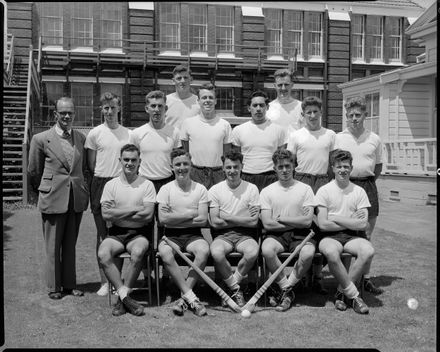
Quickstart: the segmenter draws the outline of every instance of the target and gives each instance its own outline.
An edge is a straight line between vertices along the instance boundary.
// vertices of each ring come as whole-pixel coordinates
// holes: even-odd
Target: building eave
[[[380,76],[380,83],[384,84],[399,80],[405,80],[417,78],[426,76],[435,75],[437,71],[437,62],[428,62],[424,63],[417,64],[404,68],[388,72],[382,73]]]

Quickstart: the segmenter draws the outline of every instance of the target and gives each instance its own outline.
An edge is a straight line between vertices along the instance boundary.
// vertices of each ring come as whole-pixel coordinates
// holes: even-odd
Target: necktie
[[[73,152],[74,152],[71,134],[68,131],[64,130],[62,135],[61,142],[62,148],[66,158],[70,167],[72,166],[73,156]]]

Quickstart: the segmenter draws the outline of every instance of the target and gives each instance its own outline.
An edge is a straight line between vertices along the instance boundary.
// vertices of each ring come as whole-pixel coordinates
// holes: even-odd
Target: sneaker
[[[278,306],[279,300],[281,294],[278,289],[272,286],[270,286],[268,290],[268,299],[270,306],[274,307]]]
[[[126,309],[124,305],[120,299],[119,297],[117,301],[117,302],[113,308],[112,313],[113,316],[120,316],[126,313]]]
[[[373,283],[370,279],[364,279],[364,290],[371,293],[376,294],[381,294],[385,291],[383,289],[376,286]]]
[[[237,289],[236,292],[235,290],[231,296],[231,297],[239,307],[243,307],[246,303],[245,299],[244,298],[243,291],[242,293],[241,289]]]
[[[188,307],[184,299],[183,298],[179,298],[181,299],[178,299],[172,308],[172,310],[175,315],[182,316],[184,315],[184,311],[188,309]]]
[[[105,283],[101,285],[100,289],[96,292],[98,296],[107,296],[109,292],[109,284],[107,283]]]
[[[353,309],[356,313],[363,314],[367,314],[369,313],[369,309],[365,302],[364,302],[360,296],[358,296],[349,301]]]
[[[322,280],[319,278],[314,278],[312,284],[312,290],[317,293],[322,295],[326,295],[328,294],[328,290],[325,289],[322,285]]]
[[[198,316],[202,316],[207,315],[207,312],[205,306],[198,300],[200,299],[196,299],[195,301],[189,304],[189,309],[193,311],[194,314]]]
[[[140,316],[144,314],[144,307],[139,303],[135,300],[128,296],[126,296],[122,301],[127,311],[132,314],[136,316]]]
[[[341,292],[338,289],[335,295],[335,307],[337,310],[344,311],[347,309],[347,306],[345,302],[345,295]]]
[[[288,288],[283,290],[282,289],[281,299],[280,297],[279,303],[276,307],[276,310],[279,311],[283,312],[288,310],[293,302],[295,297],[295,295],[291,287]]]

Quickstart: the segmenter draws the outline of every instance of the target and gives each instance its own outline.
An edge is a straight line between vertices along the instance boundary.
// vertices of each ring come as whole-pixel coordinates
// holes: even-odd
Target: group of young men
[[[195,96],[191,91],[191,72],[187,67],[179,65],[172,71],[176,92],[168,95],[160,91],[147,93],[145,109],[149,119],[147,123],[131,131],[117,123],[121,99],[112,93],[104,93],[101,98],[101,107],[104,123],[92,129],[85,140],[72,127],[74,113],[71,98],[57,100],[55,115],[56,123],[52,129],[34,136],[31,143],[29,170],[34,184],[39,192],[39,207],[42,214],[47,256],[46,268],[50,299],[60,299],[63,293],[82,294],[76,287],[74,250],[82,213],[88,206],[82,195],[90,185],[90,203],[97,230],[96,253],[101,275],[101,286],[97,295],[108,295],[107,278],[116,289],[118,300],[112,311],[115,316],[129,312],[135,315],[143,315],[144,307],[129,295],[142,269],[145,254],[152,246],[154,225],[156,221],[159,237],[163,234],[185,251],[194,254],[194,264],[203,270],[210,254],[231,296],[240,307],[245,305],[241,283],[254,265],[260,251],[256,230],[261,225],[264,235],[260,250],[271,273],[281,265],[278,255],[282,252],[292,252],[312,229],[318,234],[302,248],[292,271],[287,278],[282,272],[275,280],[280,292],[271,302],[280,312],[291,308],[298,285],[311,266],[317,246],[339,284],[335,298],[336,309],[344,310],[350,305],[357,313],[368,314],[368,307],[359,295],[358,287],[361,277],[368,274],[374,252],[370,240],[378,212],[377,191],[374,182],[381,172],[381,143],[378,136],[363,127],[366,111],[365,101],[360,96],[346,102],[347,129],[338,134],[321,126],[322,104],[318,97],[306,97],[302,103],[292,97],[292,73],[288,70],[279,70],[274,73],[277,99],[270,103],[265,92],[255,91],[246,102],[252,119],[232,129],[230,123],[216,115],[216,88],[210,84],[203,85]],[[161,238],[157,247],[164,266],[182,294],[173,307],[173,312],[179,316],[189,309],[199,316],[207,315],[206,309],[193,290],[199,276],[192,269],[186,278],[175,260],[175,251]],[[322,265],[313,266],[313,286],[318,292],[328,293],[322,286]],[[125,251],[131,254],[131,259],[123,281],[121,277],[121,262],[115,257]],[[341,261],[340,255],[344,250],[357,258],[348,273]],[[226,258],[234,250],[243,256],[234,272]],[[48,199],[60,200],[60,191],[64,198],[62,210],[48,208]],[[365,289],[376,294],[382,291],[366,278]],[[213,240],[210,244],[200,231],[205,227],[210,227]],[[73,247],[73,270],[71,257],[67,262],[64,251]],[[63,188],[59,190],[56,173],[63,174]],[[80,164],[91,173],[88,182],[81,171]],[[56,223],[50,222],[50,214],[56,218]],[[65,130],[75,137],[65,137]]]

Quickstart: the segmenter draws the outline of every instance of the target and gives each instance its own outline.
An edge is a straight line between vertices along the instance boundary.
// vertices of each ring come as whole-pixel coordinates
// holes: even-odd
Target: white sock
[[[286,289],[290,286],[288,281],[285,275],[281,278],[281,279],[277,281],[277,283],[282,290]]]
[[[292,287],[300,281],[300,279],[296,277],[295,273],[293,272],[289,275],[288,280],[289,286],[293,286]]]
[[[240,288],[240,287],[234,275],[231,275],[230,277],[224,280],[224,281],[228,287],[232,289],[232,290],[236,290]]]
[[[191,303],[195,301],[196,299],[197,301],[197,297],[192,290],[190,290],[184,294],[182,294],[182,297],[189,303]]]
[[[241,283],[242,280],[248,276],[246,275],[241,275],[237,269],[233,274],[233,275],[236,280],[238,284]]]
[[[123,285],[123,286],[120,287],[117,291],[120,298],[122,301],[127,295],[128,297],[129,292],[129,288],[128,287]]]
[[[358,296],[359,294],[359,292],[353,282],[349,282],[351,283],[344,289],[342,289],[342,290],[344,294],[347,298],[352,299]]]

